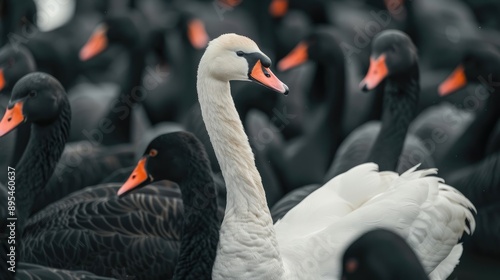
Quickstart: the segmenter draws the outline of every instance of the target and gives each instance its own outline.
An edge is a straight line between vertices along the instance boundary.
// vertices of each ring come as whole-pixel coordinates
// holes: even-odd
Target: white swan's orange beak
[[[198,19],[192,19],[188,24],[188,28],[187,33],[188,31],[188,38],[192,46],[197,49],[202,49],[206,47],[209,41],[209,37],[207,33],[204,25],[202,21]]]
[[[288,87],[275,76],[269,68],[263,66],[259,59],[254,66],[249,74],[249,78],[273,90],[287,95],[289,91]]]
[[[278,70],[281,71],[285,71],[289,69],[293,68],[304,63],[308,60],[308,47],[307,43],[303,42],[301,42],[286,56],[279,61],[277,65]]]
[[[16,103],[11,107],[7,109],[1,121],[0,122],[0,137],[4,136],[5,135],[16,128],[18,126],[24,121],[25,121],[25,117],[22,111],[23,105],[24,104],[20,101]]]
[[[6,83],[5,82],[4,72],[3,69],[0,68],[0,91],[4,88]]]
[[[459,65],[450,75],[447,79],[440,84],[438,90],[440,96],[445,96],[462,88],[466,86],[467,84],[467,79],[465,73],[465,69],[463,65]]]
[[[381,54],[377,59],[370,58],[370,65],[367,74],[360,84],[360,88],[364,90],[364,91],[368,90],[372,90],[374,88],[387,77],[388,73],[388,69],[386,63],[386,58],[385,54]]]
[[[146,183],[147,183],[151,181],[151,177],[148,173],[146,169],[146,164],[147,158],[145,155],[144,157],[140,159],[137,165],[133,171],[128,179],[117,192],[117,196],[122,196],[127,193],[138,187],[142,186]]]
[[[108,39],[106,34],[107,32],[107,25],[99,25],[95,30],[89,39],[86,43],[81,49],[79,54],[80,60],[85,61],[91,58],[104,51],[108,46]]]

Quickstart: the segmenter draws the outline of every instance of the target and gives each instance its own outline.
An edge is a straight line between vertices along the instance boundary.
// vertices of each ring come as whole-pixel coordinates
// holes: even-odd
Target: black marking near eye
[[[254,65],[260,60],[263,67],[268,68],[271,66],[271,60],[267,57],[263,55],[264,54],[257,52],[253,52],[255,53],[246,53],[244,57],[245,57],[248,63],[249,67],[249,75],[252,70]],[[267,75],[265,76],[269,75],[267,72],[263,72]]]

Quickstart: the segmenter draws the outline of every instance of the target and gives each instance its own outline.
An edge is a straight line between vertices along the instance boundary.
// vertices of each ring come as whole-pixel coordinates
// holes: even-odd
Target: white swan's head
[[[247,37],[230,33],[232,34],[224,34],[213,40],[209,44],[200,62],[199,72],[202,71],[214,78],[223,81],[239,80],[244,81],[253,81],[263,85],[273,90],[284,94],[288,94],[288,87],[275,76],[269,68],[271,65],[271,60],[259,48],[256,43]]]

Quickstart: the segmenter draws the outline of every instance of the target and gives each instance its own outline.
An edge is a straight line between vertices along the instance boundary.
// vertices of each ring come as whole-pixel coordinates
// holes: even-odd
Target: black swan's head
[[[391,231],[383,229],[377,229],[366,232],[362,235],[351,244],[344,253],[342,261],[342,280],[368,279],[379,280],[402,279],[423,280],[428,278],[419,260],[411,248],[402,237]]]
[[[143,19],[139,13],[120,13],[107,16],[96,28],[86,43],[81,49],[79,54],[80,60],[85,61],[90,59],[105,51],[107,49],[113,44],[124,46],[130,49],[138,48],[144,46],[146,40],[145,36],[147,35],[148,26],[144,23]]]
[[[438,91],[441,96],[444,96],[452,93],[464,87],[469,83],[486,83],[485,86],[490,87],[497,87],[498,83],[495,81],[500,81],[500,52],[492,46],[482,43],[472,46],[466,50],[460,63],[447,79],[440,84]]]
[[[6,45],[0,49],[0,91],[5,89],[10,90],[14,86],[17,81],[27,74],[32,72],[36,70],[36,65],[33,56],[29,50],[21,45],[15,46],[10,45]]]
[[[385,78],[402,74],[407,73],[412,70],[418,61],[417,49],[408,35],[400,31],[394,30],[387,30],[378,34],[373,41],[369,67],[368,72],[365,77],[360,83],[360,87],[365,91],[371,90],[378,86]]]
[[[343,52],[340,46],[340,41],[336,33],[332,29],[317,28],[294,48],[289,54],[279,61],[277,66],[280,71],[285,71],[302,64],[309,60],[311,60],[320,63],[336,63],[339,59],[343,59]]]
[[[193,134],[186,132],[174,132],[159,136],[150,143],[129,178],[119,190],[117,195],[122,196],[135,189],[146,186],[150,183],[163,180],[169,180],[177,183],[181,183],[187,178],[191,176],[196,176],[196,174],[189,174],[193,166],[199,164],[201,169],[205,170],[210,168],[206,153],[202,145],[199,141]]]
[[[15,85],[12,91],[12,96],[4,116],[0,124],[0,136],[7,134],[23,122],[28,121],[43,126],[51,123],[57,119],[62,108],[63,104],[67,103],[67,99],[65,91],[61,84],[52,76],[48,74],[39,72],[35,72],[27,75],[20,79]]]

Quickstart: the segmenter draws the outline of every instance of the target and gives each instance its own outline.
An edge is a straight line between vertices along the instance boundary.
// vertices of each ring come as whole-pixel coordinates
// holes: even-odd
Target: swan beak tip
[[[370,90],[367,85],[367,83],[363,80],[364,81],[360,82],[359,86],[360,90],[364,92],[368,92]]]
[[[288,86],[279,80],[268,67],[263,66],[260,60],[258,60],[253,67],[251,71],[248,75],[248,78],[252,81],[254,81],[272,90],[283,94],[288,96],[289,90]]]
[[[373,89],[376,87],[388,76],[389,72],[386,62],[386,55],[382,53],[378,58],[374,59],[375,58],[370,58],[370,65],[367,73],[365,77],[360,84],[360,88],[364,91],[368,91]]]
[[[21,102],[17,102],[12,107],[7,109],[1,121],[0,122],[0,137],[1,137],[7,134],[12,131],[18,126],[25,121],[25,116],[24,116],[22,111],[23,103]]]
[[[285,91],[283,93],[286,97],[289,93],[289,89],[287,85],[285,84],[283,84]]]
[[[124,195],[137,188],[144,185],[144,183],[148,182],[149,176],[147,171],[146,170],[146,163],[147,157],[142,157],[139,161],[137,165],[126,182],[120,188],[117,192],[117,196],[119,197],[123,197]]]

